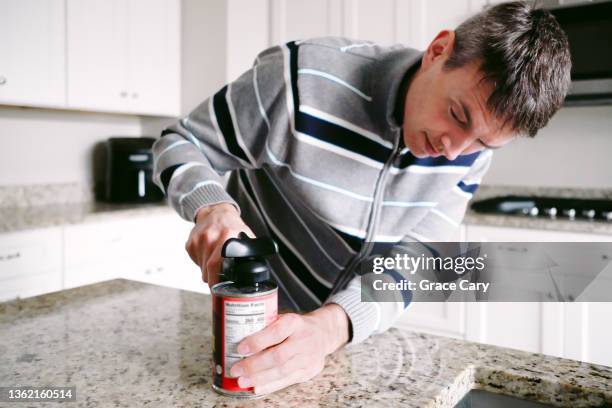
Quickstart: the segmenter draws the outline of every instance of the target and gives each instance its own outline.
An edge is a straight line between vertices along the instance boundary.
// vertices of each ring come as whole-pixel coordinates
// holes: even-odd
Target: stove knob
[[[529,215],[533,216],[537,216],[539,213],[539,209],[536,207],[532,207],[529,211]]]
[[[586,210],[582,211],[582,215],[590,219],[594,219],[596,213],[594,209],[588,209],[590,210]]]
[[[568,217],[570,219],[574,219],[576,215],[576,210],[572,208],[570,209],[564,210],[562,211],[563,215]]]
[[[612,221],[612,211],[603,211],[602,214],[603,217],[608,221]]]
[[[554,207],[550,207],[552,208],[544,209],[544,213],[548,215],[552,218],[555,218],[557,214],[557,209]]]

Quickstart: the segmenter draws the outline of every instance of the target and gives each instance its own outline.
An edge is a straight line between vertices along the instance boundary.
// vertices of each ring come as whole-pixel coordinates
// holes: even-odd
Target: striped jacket
[[[282,304],[297,310],[312,310],[325,303],[335,303],[344,308],[351,322],[353,344],[362,341],[373,333],[386,330],[410,304],[410,298],[391,303],[361,302],[359,266],[372,252],[374,244],[422,241],[443,241],[453,233],[461,221],[468,202],[490,163],[491,151],[460,156],[451,162],[444,157],[417,159],[403,144],[400,126],[393,114],[403,76],[420,61],[422,53],[402,46],[386,47],[339,38],[320,38],[272,47],[259,54],[250,70],[203,102],[191,113],[163,131],[162,136],[154,145],[155,181],[166,194],[171,205],[183,218],[193,221],[198,209],[211,204],[225,202],[234,204],[255,234],[272,236],[279,245],[279,256],[271,260],[273,275],[279,285]],[[222,176],[232,172],[225,189]]]

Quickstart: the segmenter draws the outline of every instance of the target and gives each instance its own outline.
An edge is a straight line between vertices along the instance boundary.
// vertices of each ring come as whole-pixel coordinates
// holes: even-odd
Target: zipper
[[[383,168],[380,173],[375,187],[373,201],[370,212],[364,240],[364,244],[351,260],[343,273],[336,280],[330,296],[345,288],[345,287],[352,278],[355,267],[364,259],[368,256],[373,246],[372,239],[376,231],[384,194],[387,176],[390,167],[399,155],[400,151],[399,145],[402,134],[401,129],[395,138],[392,152],[389,158],[384,164]]]

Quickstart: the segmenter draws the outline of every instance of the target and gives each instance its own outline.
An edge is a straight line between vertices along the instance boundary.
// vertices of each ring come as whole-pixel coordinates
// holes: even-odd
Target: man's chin
[[[430,157],[432,156],[426,153],[420,153],[415,151],[411,151],[412,155],[416,157],[417,158],[421,159]]]

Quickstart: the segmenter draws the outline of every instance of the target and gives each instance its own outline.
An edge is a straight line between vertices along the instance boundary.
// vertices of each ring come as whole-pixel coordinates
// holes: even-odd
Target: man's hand
[[[231,375],[239,377],[238,384],[242,387],[255,387],[255,394],[265,394],[311,379],[324,368],[325,357],[346,343],[349,337],[349,320],[343,309],[335,304],[327,304],[312,312],[304,315],[290,313],[280,315],[276,321],[262,330],[244,339],[238,346],[238,352],[244,355],[253,354],[231,367]]]
[[[196,224],[191,232],[185,247],[191,258],[201,269],[203,281],[208,283],[209,287],[213,286],[219,281],[219,277],[222,259],[221,252],[222,246],[228,239],[238,237],[239,232],[246,232],[251,238],[255,237],[253,233],[240,217],[238,211],[233,205],[224,203],[204,207],[198,210],[196,217]]]

